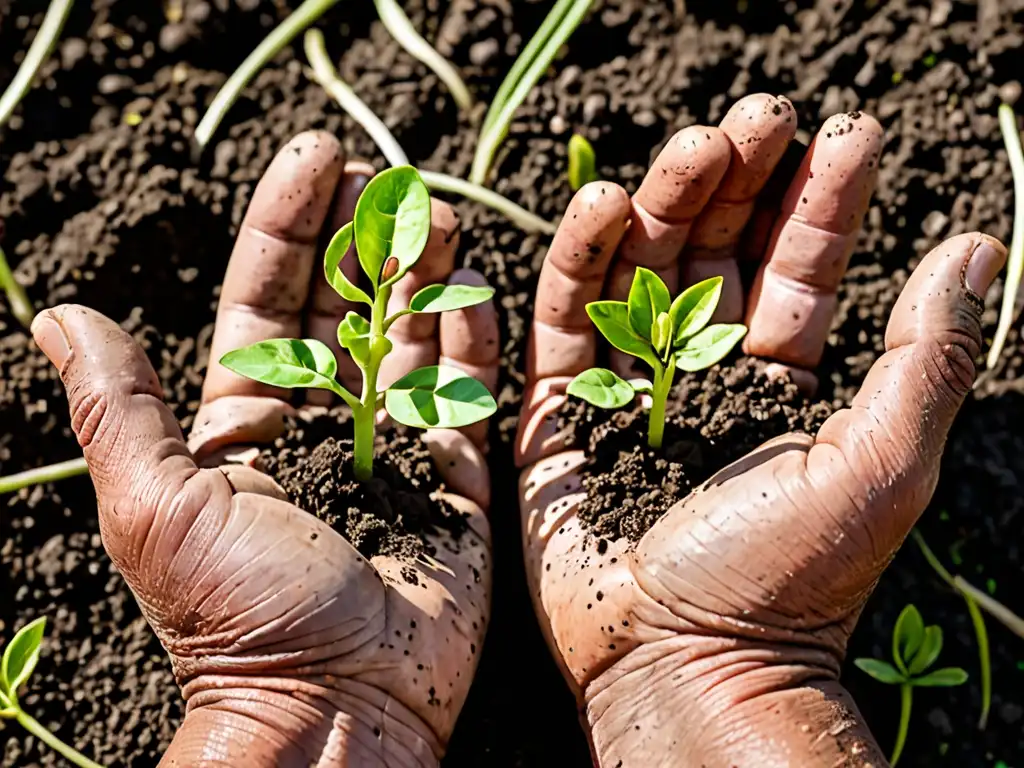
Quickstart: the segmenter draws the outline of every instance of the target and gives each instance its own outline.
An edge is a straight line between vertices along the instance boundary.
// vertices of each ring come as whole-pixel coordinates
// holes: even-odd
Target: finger
[[[234,374],[219,364],[220,357],[227,352],[262,340],[299,336],[302,329],[301,314],[308,297],[317,242],[343,168],[342,148],[336,138],[322,131],[299,134],[279,152],[258,185],[244,220],[229,263],[219,302],[209,368],[203,390],[203,403],[228,395],[253,395],[287,397],[287,391],[267,386]]]
[[[844,275],[875,185],[884,137],[882,128],[875,119],[858,112],[829,117],[816,137],[783,202],[781,215],[774,230],[765,261],[753,285],[746,321],[749,328],[743,348],[749,354],[810,369],[819,363],[837,304],[836,290]]]
[[[493,301],[489,301],[466,309],[443,313],[440,318],[440,363],[456,367],[482,382],[494,396],[497,392],[498,366],[500,352],[498,318]],[[488,285],[486,277],[472,269],[461,269],[451,275],[447,283],[482,287]],[[487,444],[488,424],[487,420],[468,426],[462,430],[479,450],[484,450]]]
[[[959,235],[934,248],[912,274],[891,315],[886,334],[886,351],[870,370],[850,409],[838,412],[823,425],[810,458],[811,468],[827,466],[831,448],[838,448],[849,478],[843,485],[862,484],[870,525],[883,559],[890,555],[905,537],[932,495],[948,431],[975,378],[974,361],[981,349],[981,316],[985,292],[1006,261],[1006,250],[996,239],[977,233]]]
[[[201,466],[211,466],[207,459],[231,446],[255,445],[272,441],[285,430],[285,418],[294,414],[294,408],[288,403],[276,398],[237,395],[221,397],[202,406],[196,416],[188,441],[188,448]]]
[[[739,322],[743,316],[743,289],[736,257],[740,237],[751,218],[756,200],[778,164],[795,134],[797,123],[795,112],[787,98],[755,93],[737,102],[719,125],[732,147],[729,167],[710,200],[694,223],[688,238],[682,266],[682,286],[686,287],[711,277],[724,277],[722,295],[713,319],[717,322]]]
[[[313,278],[311,307],[307,320],[307,334],[325,344],[334,352],[338,362],[338,379],[351,391],[358,391],[361,380],[361,373],[348,354],[342,350],[337,337],[337,327],[348,311],[365,312],[365,305],[350,302],[342,298],[327,281],[322,263],[318,261],[312,266]],[[359,161],[351,161],[346,163],[336,194],[336,199],[330,218],[329,232],[325,233],[328,243],[331,236],[353,219],[356,202],[374,174],[373,165]],[[360,269],[353,245],[341,262],[341,269],[350,282],[358,285]],[[306,401],[313,405],[330,406],[335,402],[335,394],[322,390],[309,390]]]
[[[624,239],[609,279],[607,297],[613,300],[626,300],[637,265],[650,268],[660,275],[673,294],[678,289],[678,261],[694,221],[704,208],[726,173],[732,153],[730,141],[718,127],[690,126],[677,133],[657,157],[632,200],[632,226]]]
[[[460,220],[452,207],[443,201],[431,199],[431,230],[428,241],[420,258],[409,272],[396,283],[388,307],[388,316],[407,307],[415,293],[428,285],[446,282],[454,267],[455,255],[458,249]],[[385,359],[379,372],[381,391],[406,374],[420,367],[436,364],[439,354],[437,327],[438,319],[436,313],[407,315],[394,323],[388,335],[394,345],[393,351]]]
[[[121,561],[126,550],[133,545],[130,533],[148,530],[156,501],[174,495],[198,470],[185,445],[177,420],[163,402],[161,385],[148,359],[133,339],[108,318],[92,310],[76,305],[61,305],[38,314],[31,326],[34,340],[57,369],[67,391],[73,429],[86,458],[96,491],[104,540],[115,562]]]
[[[491,499],[489,469],[484,455],[468,436],[457,430],[447,429],[432,429],[424,432],[423,438],[440,473],[449,490],[472,501],[486,512],[490,507]]]
[[[543,264],[538,283],[533,326],[528,343],[526,375],[529,383],[553,376],[573,376],[592,366],[595,362],[596,348],[593,324],[585,310],[586,304],[601,298],[609,263],[630,223],[630,207],[628,195],[620,186],[609,182],[595,182],[582,187],[570,202]]]

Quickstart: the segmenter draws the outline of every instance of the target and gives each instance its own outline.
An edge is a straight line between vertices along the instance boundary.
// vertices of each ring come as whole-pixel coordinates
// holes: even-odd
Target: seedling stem
[[[901,696],[901,711],[896,740],[890,761],[892,768],[896,768],[895,767],[904,749],[909,730],[909,726],[912,712],[913,690],[912,684],[905,683],[900,686]]]
[[[24,289],[14,276],[9,266],[4,251],[0,247],[0,286],[7,296],[11,313],[25,329],[29,329],[34,318],[35,313],[31,303]]]

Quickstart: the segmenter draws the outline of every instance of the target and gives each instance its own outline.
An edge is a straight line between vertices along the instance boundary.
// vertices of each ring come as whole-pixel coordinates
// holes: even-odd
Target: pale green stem
[[[975,601],[965,595],[964,598],[978,642],[979,664],[980,669],[982,704],[978,724],[979,730],[985,730],[990,712],[992,693],[992,678],[990,652],[990,648],[987,630],[981,610]]]
[[[49,56],[60,34],[73,5],[73,0],[52,0],[41,25],[13,80],[0,98],[0,126],[5,124],[29,89],[37,73]]]
[[[987,368],[993,368],[997,363],[1010,328],[1014,320],[1016,301],[1024,268],[1024,151],[1013,108],[1004,103],[999,109],[999,123],[1012,171],[1014,191],[1014,225],[1008,260],[1002,303],[996,331],[986,360]]]
[[[0,247],[0,286],[7,295],[11,313],[25,328],[29,329],[34,318],[35,313],[31,303],[23,287],[16,280],[6,258],[4,251]]]
[[[652,398],[652,405],[649,415],[648,443],[651,448],[658,449],[662,447],[665,425],[666,402],[672,386],[675,370],[675,361],[671,359],[663,369],[660,365],[655,367]]]
[[[570,8],[559,21],[556,28],[544,42],[541,49],[527,67],[495,117],[483,130],[479,138],[469,179],[474,183],[484,185],[498,148],[507,135],[510,123],[516,111],[546,71],[562,46],[582,20],[591,5],[592,0],[574,0]]]
[[[903,751],[907,738],[912,708],[912,700],[913,692],[912,687],[909,683],[905,683],[900,686],[901,694],[901,711],[897,737],[892,756],[890,761],[892,768],[896,768],[895,767]]]
[[[326,51],[323,34],[319,30],[311,29],[304,36],[304,48],[312,70],[312,78],[321,85],[346,113],[350,115],[370,136],[380,149],[388,163],[393,166],[410,165],[410,160],[392,133],[378,116],[365,104],[348,84],[341,80]],[[533,231],[551,235],[556,231],[556,225],[533,214],[504,197],[486,188],[446,174],[420,170],[423,181],[433,190],[461,195],[498,211],[526,231]]]
[[[78,458],[46,466],[29,470],[0,478],[0,494],[10,493],[26,487],[82,475],[89,473],[85,458]]]
[[[381,20],[392,36],[408,53],[431,69],[446,85],[460,109],[467,110],[473,106],[473,98],[468,88],[454,67],[418,33],[396,0],[375,0],[375,4]]]
[[[81,768],[104,768],[103,766],[89,759],[60,740],[34,719],[20,709],[15,720],[30,733],[38,738],[48,746],[60,754],[72,763]]]
[[[275,28],[246,58],[217,93],[212,103],[195,130],[195,141],[201,151],[207,145],[223,119],[244,89],[262,68],[300,33],[312,24],[339,0],[306,0],[298,8]]]
[[[372,478],[375,435],[376,417],[379,394],[377,390],[378,375],[382,361],[391,350],[391,344],[386,337],[385,330],[387,308],[392,291],[391,284],[384,282],[378,287],[371,310],[370,353],[366,367],[362,368],[363,382],[360,402],[353,407],[354,419],[354,472],[357,480],[364,482]]]

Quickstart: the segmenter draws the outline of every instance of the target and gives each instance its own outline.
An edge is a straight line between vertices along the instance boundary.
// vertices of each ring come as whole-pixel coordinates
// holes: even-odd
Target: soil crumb
[[[587,494],[578,511],[580,522],[598,539],[638,541],[676,503],[719,470],[773,437],[796,431],[814,434],[833,411],[829,403],[808,399],[789,380],[770,380],[765,373],[766,363],[744,357],[733,365],[718,365],[704,372],[680,374],[669,396],[666,412],[666,427],[662,450],[653,450],[647,446],[648,413],[639,404],[617,411],[602,410],[572,398],[559,415],[568,445],[586,448],[591,458],[583,470],[583,484]]]
[[[304,412],[289,421],[284,434],[260,454],[257,464],[279,483],[293,503],[327,523],[343,536],[364,556],[390,555],[409,561],[424,555],[433,556],[436,550],[427,538],[433,532],[446,529],[457,541],[467,528],[465,517],[436,495],[443,485],[427,447],[417,431],[398,426],[378,431],[375,449],[374,477],[364,484],[356,480],[353,473],[353,424],[348,409],[339,407],[330,411]]]

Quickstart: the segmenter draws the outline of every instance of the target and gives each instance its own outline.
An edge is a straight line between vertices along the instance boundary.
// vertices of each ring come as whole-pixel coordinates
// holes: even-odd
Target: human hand
[[[786,100],[755,94],[735,104],[719,128],[687,127],[668,143],[632,200],[616,184],[596,183],[582,189],[571,203],[541,272],[528,358],[527,389],[517,445],[525,558],[531,594],[549,644],[584,706],[595,757],[602,766],[885,765],[884,758],[838,679],[847,640],[876,581],[931,498],[948,429],[972,384],[981,341],[981,299],[1006,258],[1001,244],[979,233],[957,236],[935,249],[914,272],[889,320],[885,354],[875,363],[852,407],[832,415],[815,437],[794,433],[771,441],[718,474],[667,512],[635,546],[621,539],[598,548],[577,517],[584,453],[565,449],[555,421],[569,380],[596,362],[595,334],[584,305],[601,297],[625,300],[636,264],[656,269],[672,290],[717,274],[726,277],[717,321],[745,320],[750,329],[743,348],[789,369],[797,382],[810,389],[836,304],[836,293],[873,190],[882,143],[882,128],[866,114],[839,115],[825,122],[781,201],[760,193],[797,128],[792,108]],[[740,283],[737,258],[753,253],[763,264],[746,298]],[[629,378],[631,359],[613,353],[610,367]]]
[[[304,335],[321,339],[338,353],[341,378],[358,371],[340,352],[334,331],[347,309],[322,276],[321,244],[352,215],[356,198],[372,174],[372,167],[345,162],[338,140],[322,132],[299,135],[279,153],[256,190],[238,238],[222,290],[203,402],[188,447],[163,397],[156,375],[139,346],[111,320],[81,306],[65,305],[42,313],[32,326],[35,340],[58,369],[68,392],[74,430],[85,453],[96,490],[104,545],[167,651],[187,702],[187,715],[162,764],[184,766],[437,765],[469,689],[490,611],[489,475],[481,451],[486,429],[430,431],[424,436],[447,483],[446,501],[468,516],[469,529],[456,544],[445,531],[432,535],[438,566],[380,556],[367,560],[332,528],[288,502],[274,480],[245,465],[214,466],[222,456],[278,436],[293,408],[285,392],[236,376],[215,362],[224,352],[263,339]],[[396,346],[381,375],[389,380],[442,358],[494,387],[498,344],[497,320],[490,303],[462,311],[402,319],[391,331]],[[459,224],[450,206],[434,201],[430,241],[417,266],[395,286],[394,301],[406,301],[422,285],[450,279],[480,284],[482,277],[464,270],[452,274]],[[416,584],[398,574],[409,567],[417,570]]]

